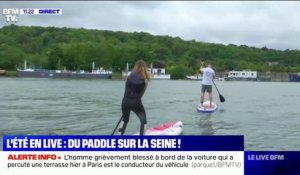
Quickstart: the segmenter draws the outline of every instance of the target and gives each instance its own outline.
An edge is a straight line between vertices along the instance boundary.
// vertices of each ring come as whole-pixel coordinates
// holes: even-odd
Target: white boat
[[[156,80],[170,80],[171,78],[170,74],[151,74],[151,79]]]
[[[218,81],[224,81],[226,79],[223,77],[219,77],[215,79]]]
[[[236,71],[232,70],[234,71],[230,71],[225,74],[224,80],[227,81],[257,81],[257,71],[250,71],[246,70],[242,71]]]
[[[98,69],[96,69],[92,70],[91,74],[112,74],[112,71],[110,70],[105,70],[102,68]]]
[[[201,74],[197,74],[199,75],[186,76],[187,79],[192,80],[202,80],[202,78]]]

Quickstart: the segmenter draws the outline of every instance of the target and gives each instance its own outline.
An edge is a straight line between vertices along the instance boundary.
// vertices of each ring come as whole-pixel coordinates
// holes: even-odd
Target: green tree
[[[170,74],[172,79],[184,79],[186,75],[185,68],[181,65],[173,65],[171,66],[167,69]]]
[[[63,57],[63,52],[61,48],[57,46],[53,47],[50,51],[50,53],[48,59],[48,68],[53,70],[57,69],[61,69],[60,64],[61,66],[61,60]]]

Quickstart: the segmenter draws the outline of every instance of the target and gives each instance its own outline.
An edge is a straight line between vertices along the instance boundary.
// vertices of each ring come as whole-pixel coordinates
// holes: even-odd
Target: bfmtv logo
[[[17,16],[20,15],[61,15],[62,13],[62,9],[56,8],[47,8],[37,9],[27,8],[21,9],[11,8],[7,9],[2,9],[2,13],[5,17],[7,22],[14,22],[14,23],[18,21]]]
[[[18,21],[17,17],[19,14],[19,9],[4,9],[3,8],[2,13],[5,17],[6,18],[6,22],[11,22],[16,23]]]

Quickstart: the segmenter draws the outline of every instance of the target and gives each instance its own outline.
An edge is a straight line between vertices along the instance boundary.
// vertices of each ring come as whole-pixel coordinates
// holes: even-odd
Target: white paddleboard
[[[197,110],[198,112],[207,113],[212,113],[216,111],[217,111],[218,107],[213,101],[212,103],[213,107],[211,108],[209,108],[210,104],[210,101],[205,101],[203,104],[203,106],[201,106],[200,102],[198,106],[197,105]]]
[[[181,135],[183,131],[183,123],[180,121],[176,121],[174,122],[169,122],[162,125],[158,125],[152,128],[146,130],[145,135]],[[139,133],[138,133],[134,135],[139,135]]]

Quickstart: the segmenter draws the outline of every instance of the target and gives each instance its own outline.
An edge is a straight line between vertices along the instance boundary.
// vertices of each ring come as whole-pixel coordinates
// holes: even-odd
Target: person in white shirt
[[[203,68],[203,61],[200,68],[200,71],[203,73],[202,78],[202,85],[200,101],[201,105],[200,107],[204,107],[203,104],[204,99],[205,95],[205,90],[209,95],[210,104],[209,108],[213,108],[214,107],[212,103],[213,102],[212,89],[213,79],[215,76],[215,72],[212,68],[212,66],[209,62],[207,66],[208,67]]]

